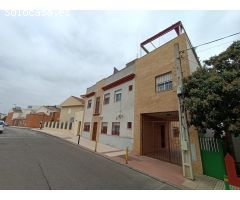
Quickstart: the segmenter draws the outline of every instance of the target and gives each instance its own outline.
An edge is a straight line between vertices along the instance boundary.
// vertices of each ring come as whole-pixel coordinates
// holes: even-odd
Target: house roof
[[[43,106],[46,108],[54,112],[60,112],[60,108],[56,106]]]
[[[84,104],[84,100],[81,98],[73,96],[70,96],[70,97],[66,99],[63,103],[60,104],[61,107],[65,107],[78,106],[83,106]]]

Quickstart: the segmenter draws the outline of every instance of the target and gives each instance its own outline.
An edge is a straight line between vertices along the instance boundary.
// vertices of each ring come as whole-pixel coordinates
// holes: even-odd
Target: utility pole
[[[180,54],[179,49],[179,45],[177,42],[174,46],[176,63],[175,62],[176,67],[177,85],[177,92],[179,103],[178,111],[179,115],[180,137],[181,148],[182,160],[183,173],[184,177],[188,178],[192,180],[194,179],[192,167],[191,150],[189,136],[188,128],[187,124],[186,111],[184,102],[183,87],[183,78],[181,62]]]

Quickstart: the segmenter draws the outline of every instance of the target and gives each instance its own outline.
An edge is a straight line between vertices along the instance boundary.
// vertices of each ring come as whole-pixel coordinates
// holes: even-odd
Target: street
[[[171,186],[144,175],[125,166],[116,163],[103,157],[88,151],[80,147],[60,139],[27,129],[21,129],[6,127],[3,134],[0,134],[0,189],[42,189],[46,190],[51,189],[59,190],[70,189],[103,189],[110,190],[114,189],[119,190],[124,189],[128,190],[155,189],[167,190],[168,189],[178,189]]]

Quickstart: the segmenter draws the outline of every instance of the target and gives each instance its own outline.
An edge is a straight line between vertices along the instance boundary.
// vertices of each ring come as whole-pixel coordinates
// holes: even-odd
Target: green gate
[[[201,155],[202,160],[203,172],[205,175],[213,177],[219,179],[223,180],[223,177],[226,173],[224,160],[223,141],[219,139],[217,139],[210,137],[200,137],[199,139],[200,143]]]

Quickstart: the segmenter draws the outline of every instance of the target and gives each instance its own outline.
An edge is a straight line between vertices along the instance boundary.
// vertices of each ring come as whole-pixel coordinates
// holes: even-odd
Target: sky
[[[0,113],[6,113],[14,106],[26,107],[29,105],[58,105],[70,96],[79,96],[86,93],[86,89],[105,77],[112,75],[114,67],[122,69],[128,62],[144,54],[140,49],[140,43],[150,37],[178,21],[182,22],[193,46],[194,46],[235,33],[240,32],[240,11],[69,11],[65,16],[6,16],[6,11],[0,11],[0,22],[1,26],[0,37]],[[225,50],[232,42],[240,39],[240,34],[239,35],[205,46],[196,49],[198,57],[202,61]]]

